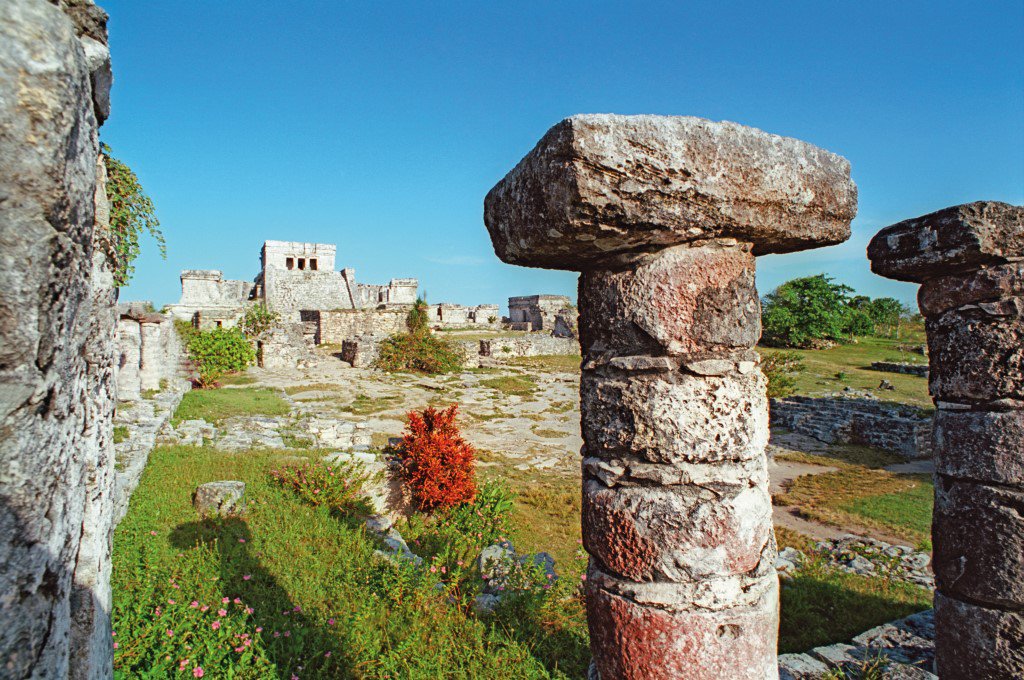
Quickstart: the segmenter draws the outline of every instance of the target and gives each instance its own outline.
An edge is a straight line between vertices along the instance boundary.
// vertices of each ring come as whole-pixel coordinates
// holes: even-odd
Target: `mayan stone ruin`
[[[512,264],[581,271],[579,297],[583,374],[581,389],[583,432],[583,537],[591,561],[586,583],[594,678],[777,678],[778,586],[764,450],[769,429],[764,383],[753,348],[760,334],[759,304],[754,284],[754,255],[795,251],[845,241],[856,210],[856,193],[847,160],[808,144],[739,125],[686,117],[579,115],[557,123],[485,199],[485,221],[499,258]]]
[[[114,368],[115,288],[107,255],[105,173],[99,159],[98,129],[109,113],[110,66],[105,13],[87,0],[40,1],[4,2],[0,33],[0,197],[0,329],[0,468],[4,477],[0,490],[0,615],[5,620],[0,636],[1,675],[14,678],[102,678],[111,676],[110,593],[111,508],[110,493],[114,477],[111,422],[115,400]]]
[[[1024,678],[1024,483],[1024,261],[1024,208],[995,202],[977,202],[949,208],[887,227],[876,235],[867,249],[873,271],[886,277],[920,283],[919,306],[926,319],[930,359],[930,390],[937,408],[933,435],[936,467],[935,510],[932,529],[936,621],[936,670],[941,679]]]

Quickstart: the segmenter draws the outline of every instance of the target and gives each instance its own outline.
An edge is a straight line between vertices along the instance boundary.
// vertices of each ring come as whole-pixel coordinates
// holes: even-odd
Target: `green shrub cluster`
[[[346,463],[332,464],[324,461],[308,462],[297,464],[291,464],[272,469],[270,474],[279,484],[294,491],[307,502],[315,506],[324,505],[344,514],[371,514],[372,510],[366,502],[364,490],[373,477],[359,463]]]
[[[790,280],[767,295],[762,302],[763,344],[775,347],[813,348],[828,343],[844,342],[858,336],[898,334],[902,322],[909,314],[909,310],[900,302],[892,298],[872,299],[866,296],[851,296],[853,289],[846,285],[835,283],[833,279],[824,274]]]
[[[374,365],[388,371],[412,371],[430,374],[444,373],[460,370],[464,362],[464,357],[460,349],[449,342],[433,335],[429,329],[425,301],[419,298],[408,314],[406,320],[407,332],[395,334],[381,342],[377,359]]]
[[[768,398],[782,398],[794,394],[797,377],[805,368],[801,357],[798,353],[790,351],[774,351],[762,357],[761,368],[768,381],[767,390]]]
[[[209,387],[215,385],[220,378],[229,373],[243,370],[255,362],[256,354],[250,342],[240,328],[216,328],[202,332],[186,322],[179,322],[175,324],[184,343],[187,353],[197,370],[199,387]]]

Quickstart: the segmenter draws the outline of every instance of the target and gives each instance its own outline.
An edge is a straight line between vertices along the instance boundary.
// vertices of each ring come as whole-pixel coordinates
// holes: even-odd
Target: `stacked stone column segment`
[[[885,228],[870,242],[868,253],[874,271],[888,277],[921,283],[918,303],[926,319],[930,359],[930,390],[937,407],[933,434],[936,469],[933,529],[933,566],[936,576],[936,670],[942,679],[1024,678],[1024,208],[996,202],[980,202],[953,207]]]
[[[692,117],[576,116],[557,124],[487,197],[484,217],[499,257],[511,263],[582,271],[579,287],[583,451],[583,538],[591,559],[585,586],[595,674],[602,678],[777,678],[778,588],[764,450],[768,429],[765,383],[753,348],[760,334],[760,310],[754,282],[754,254],[796,250],[845,240],[857,204],[846,160],[807,144],[736,125]]]

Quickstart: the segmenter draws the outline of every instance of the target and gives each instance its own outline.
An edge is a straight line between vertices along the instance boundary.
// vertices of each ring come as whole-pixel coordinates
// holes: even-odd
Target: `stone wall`
[[[513,296],[508,299],[509,313],[509,319],[511,323],[532,323],[532,330],[553,330],[555,323],[555,318],[559,311],[571,307],[571,300],[566,296],[552,295]]]
[[[547,355],[579,355],[581,351],[579,339],[555,337],[551,335],[538,333],[517,337],[501,337],[485,340],[481,340],[475,343],[470,342],[462,343],[467,346],[467,352],[471,353],[474,348],[482,356],[497,358],[505,358]]]
[[[408,308],[394,308],[393,309],[341,310],[311,312],[306,314],[305,319],[319,319],[319,344],[340,344],[345,340],[367,335],[374,336],[386,336],[405,331]]]
[[[870,366],[873,370],[918,376],[928,378],[928,364],[918,364],[899,362],[872,362]]]
[[[272,267],[287,270],[295,269],[302,270],[316,270],[332,272],[335,266],[336,245],[330,244],[267,240],[261,250],[261,263],[263,270]]]
[[[910,459],[930,458],[932,450],[931,441],[932,418],[923,415],[914,407],[868,399],[794,396],[788,398],[771,400],[770,413],[772,425],[781,426],[825,442],[860,444],[882,449]]]
[[[198,312],[207,320],[221,320],[224,327],[233,326],[241,315],[246,301],[255,296],[256,288],[253,282],[239,280],[225,280],[220,270],[184,270],[180,276],[182,294],[178,303],[167,306],[167,310],[174,318],[193,322]],[[206,328],[216,325],[207,321]]]
[[[365,337],[342,341],[341,359],[356,368],[364,368],[372,366],[379,354],[379,338]]]
[[[312,343],[313,338],[306,333],[306,325],[301,322],[284,322],[266,332],[262,340],[258,341],[257,348],[259,365],[264,368],[273,369],[302,367],[313,360]]]
[[[183,349],[180,339],[170,316],[148,312],[139,303],[125,303],[117,305],[119,318],[116,330],[116,351],[115,358],[118,401],[137,400],[142,392],[158,390],[172,380],[181,376],[181,365],[183,358]]]
[[[347,291],[346,283],[339,271],[288,270],[271,267],[263,271],[263,280],[265,303],[270,310],[278,312],[284,321],[300,321],[300,310],[330,310],[351,308],[352,304]]]
[[[103,166],[99,162],[98,128],[109,111],[110,64],[106,41],[106,14],[86,0],[65,0],[59,5],[41,0],[7,0],[0,23],[0,251],[0,431],[0,565],[0,656],[4,678],[102,678],[111,676],[110,590],[111,490],[113,477],[112,428],[115,389],[113,367],[116,294],[107,256],[107,215]]]

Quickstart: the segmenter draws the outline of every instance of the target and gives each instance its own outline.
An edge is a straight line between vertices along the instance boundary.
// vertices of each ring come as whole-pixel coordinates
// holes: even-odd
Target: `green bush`
[[[254,349],[242,331],[237,328],[226,329],[217,328],[206,331],[199,331],[190,327],[182,333],[188,355],[194,364],[198,373],[198,384],[203,387],[210,387],[226,374],[243,370],[254,363],[256,355]]]
[[[156,242],[161,255],[166,260],[166,244],[157,219],[153,202],[143,189],[136,174],[123,162],[113,157],[109,146],[101,142],[101,153],[107,174],[106,192],[109,203],[109,221],[111,240],[111,254],[113,262],[115,284],[119,287],[126,285],[134,272],[134,263],[140,252],[139,236],[145,229]]]
[[[258,304],[247,307],[240,323],[240,327],[247,338],[254,341],[260,339],[271,329],[278,325],[280,321],[280,314],[269,310],[264,304]]]
[[[801,357],[798,353],[789,351],[776,351],[765,355],[762,360],[761,368],[768,381],[767,392],[768,398],[783,398],[794,393],[798,374],[805,370]]]
[[[446,340],[440,339],[430,333],[425,299],[419,298],[407,315],[406,322],[408,332],[396,334],[381,342],[375,366],[388,371],[413,371],[431,374],[451,372],[463,368],[464,357],[460,349]]]

